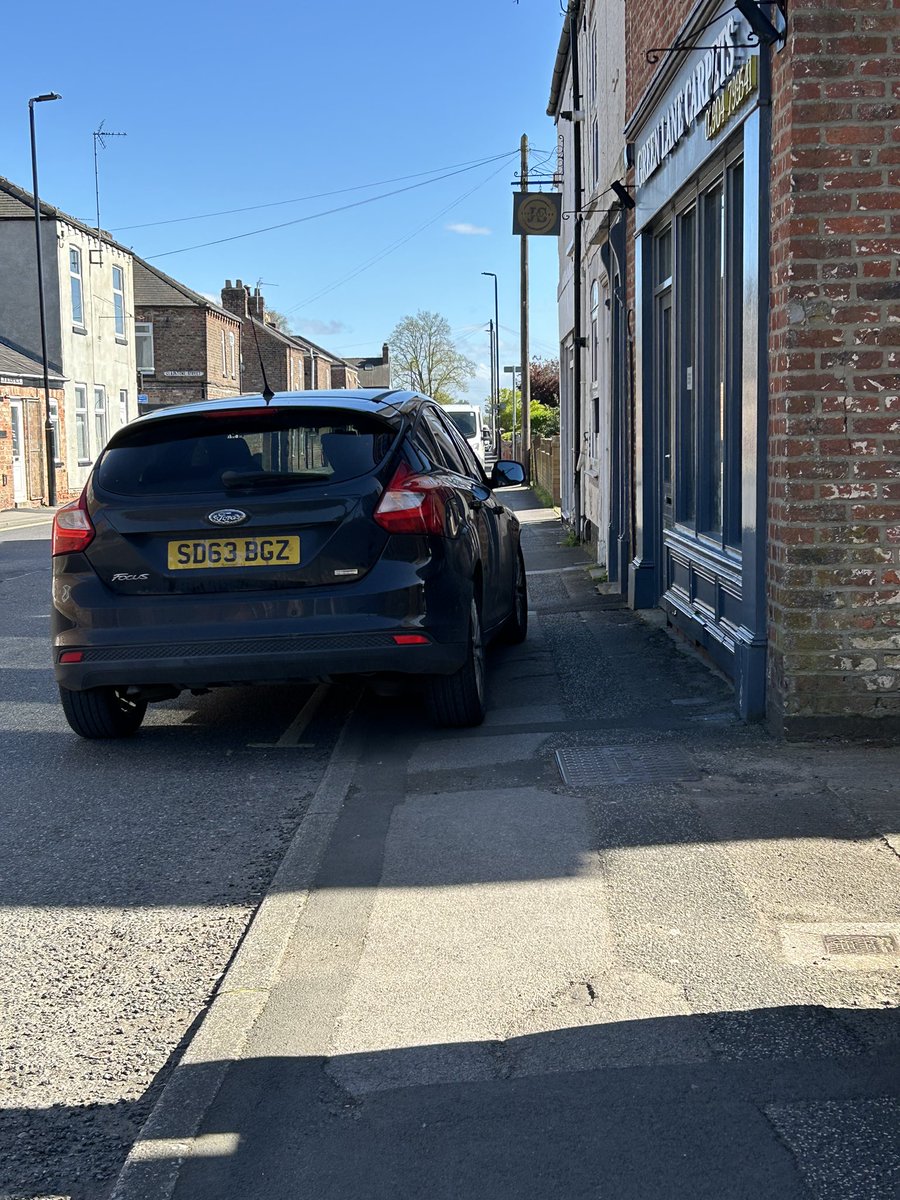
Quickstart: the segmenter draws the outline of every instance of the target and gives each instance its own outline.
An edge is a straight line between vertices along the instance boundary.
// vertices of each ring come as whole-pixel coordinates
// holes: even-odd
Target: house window
[[[98,453],[105,447],[107,436],[107,412],[105,387],[94,387],[94,426],[96,442]]]
[[[75,247],[69,247],[69,262],[71,293],[72,320],[75,325],[84,327],[84,314],[82,276],[81,251]]]
[[[228,335],[230,362],[230,373],[232,379],[236,378],[236,341],[235,334],[232,330]]]
[[[226,335],[224,329],[221,332],[221,346],[222,368],[222,375],[226,377],[228,372],[227,368],[226,347]]]
[[[115,333],[118,338],[125,338],[125,308],[124,285],[124,273],[121,267],[114,265],[112,269]]]
[[[74,384],[75,404],[75,428],[77,459],[80,464],[86,464],[90,462],[90,445],[87,404],[87,386],[80,384]]]
[[[127,389],[120,389],[119,394],[119,414],[120,424],[124,425],[128,423],[128,393]]]
[[[599,377],[599,287],[598,282],[594,281],[591,288],[590,298],[591,306],[591,378],[595,383]]]
[[[152,373],[154,369],[154,354],[153,325],[149,322],[135,322],[136,367],[139,372]]]

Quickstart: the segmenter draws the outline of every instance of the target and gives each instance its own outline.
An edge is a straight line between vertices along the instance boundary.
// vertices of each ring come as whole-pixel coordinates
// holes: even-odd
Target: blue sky
[[[101,224],[142,256],[198,291],[217,296],[225,278],[261,281],[268,305],[289,314],[296,330],[347,356],[377,351],[399,319],[422,308],[445,314],[460,348],[481,367],[472,395],[487,395],[488,339],[484,329],[493,312],[493,282],[480,271],[498,273],[502,364],[518,362],[518,242],[511,230],[511,194],[522,132],[552,174],[556,132],[545,111],[562,18],[558,0],[409,0],[247,3],[158,0],[149,8],[99,0],[87,11],[52,0],[36,8],[19,5],[3,17],[7,53],[0,81],[0,173],[31,190],[27,99],[50,90],[62,93],[62,101],[37,106],[41,196],[92,225],[95,219],[92,131],[104,120],[107,129],[128,132],[100,151]],[[532,353],[555,357],[557,344],[555,240],[530,240]],[[410,190],[326,216],[299,219],[403,188]],[[184,249],[293,220],[287,227],[197,249]],[[166,224],[151,223],[262,205],[270,207]],[[459,167],[509,153],[510,157],[460,171]],[[455,170],[457,174],[418,186],[425,178]]]

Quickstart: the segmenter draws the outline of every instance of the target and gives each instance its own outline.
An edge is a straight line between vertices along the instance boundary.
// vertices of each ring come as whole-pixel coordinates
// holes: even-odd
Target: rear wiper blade
[[[259,486],[271,486],[329,479],[330,475],[326,473],[306,472],[283,472],[253,471],[241,472],[229,470],[222,473],[221,479],[223,486],[227,488],[235,488]]]

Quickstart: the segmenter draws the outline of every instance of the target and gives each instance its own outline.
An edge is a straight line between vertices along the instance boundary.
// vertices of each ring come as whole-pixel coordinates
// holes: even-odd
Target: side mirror
[[[525,481],[525,473],[523,465],[513,460],[499,460],[493,465],[490,478],[490,485],[494,489],[522,485]]]

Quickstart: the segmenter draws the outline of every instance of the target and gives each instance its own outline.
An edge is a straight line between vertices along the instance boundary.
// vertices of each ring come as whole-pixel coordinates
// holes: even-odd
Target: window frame
[[[153,322],[147,321],[136,321],[134,325],[135,332],[136,368],[139,373],[148,374],[155,374],[155,356]],[[142,366],[140,361],[149,347],[149,366]]]
[[[81,247],[69,243],[69,252],[70,301],[73,327],[81,331],[86,329],[84,306],[83,259]],[[77,312],[76,309],[76,292],[77,294]],[[75,264],[73,269],[73,259]]]
[[[112,283],[115,337],[120,344],[126,344],[125,301],[125,275],[124,268],[118,264],[112,264]],[[118,288],[116,284],[117,273],[120,281]]]
[[[76,455],[78,465],[89,465],[92,461],[90,451],[91,442],[88,403],[88,384],[74,383],[74,404]]]
[[[93,402],[92,412],[94,423],[94,430],[97,436],[98,454],[104,449],[109,437],[108,412],[107,398],[105,385],[93,385]],[[98,404],[98,397],[101,402]]]
[[[713,157],[698,174],[658,216],[653,228],[653,234],[670,224],[674,232],[672,259],[675,314],[673,397],[674,442],[673,459],[674,527],[721,555],[740,558],[742,538],[742,398],[743,142],[741,137]],[[721,435],[718,504],[718,521],[713,520],[709,483],[709,443],[714,415],[710,395],[716,363],[708,339],[710,316],[706,309],[710,286],[708,257],[710,232],[704,199],[721,186],[724,206],[717,237],[723,270],[719,312],[718,345],[721,412],[719,416]],[[681,243],[685,217],[693,213],[692,278],[688,289],[684,285]],[[696,314],[689,331],[685,327],[685,312]],[[685,458],[691,455],[692,475],[685,471]],[[687,368],[692,367],[691,388],[686,387]],[[690,499],[684,488],[692,487]],[[690,407],[693,425],[687,420]]]

